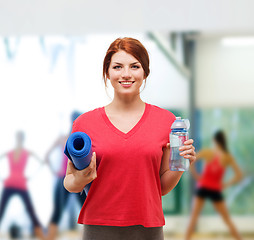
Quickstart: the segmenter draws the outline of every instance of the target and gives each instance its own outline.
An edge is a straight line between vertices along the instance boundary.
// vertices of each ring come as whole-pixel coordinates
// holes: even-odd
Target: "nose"
[[[128,67],[124,67],[126,68],[123,68],[122,72],[122,76],[120,76],[124,79],[128,79],[132,77],[131,76],[130,69]]]

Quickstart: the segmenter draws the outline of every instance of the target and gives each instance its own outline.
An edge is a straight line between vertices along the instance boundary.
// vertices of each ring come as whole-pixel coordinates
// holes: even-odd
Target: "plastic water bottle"
[[[181,151],[179,151],[179,147],[183,146],[185,141],[188,140],[188,129],[190,124],[188,119],[181,119],[181,117],[176,117],[176,119],[172,125],[171,127],[170,140],[170,158],[169,162],[170,170],[175,171],[187,171],[189,168],[190,162],[189,164],[189,159],[187,159],[180,155]]]

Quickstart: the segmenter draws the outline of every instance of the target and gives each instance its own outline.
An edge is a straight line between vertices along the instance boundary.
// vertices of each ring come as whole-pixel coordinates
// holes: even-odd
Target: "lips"
[[[119,81],[120,84],[124,86],[130,86],[136,81]]]

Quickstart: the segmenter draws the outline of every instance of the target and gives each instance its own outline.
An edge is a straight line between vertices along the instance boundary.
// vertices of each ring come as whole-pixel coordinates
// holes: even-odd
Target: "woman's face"
[[[112,56],[110,65],[108,71],[108,77],[114,89],[115,93],[123,95],[126,95],[139,94],[139,90],[143,82],[144,78],[144,71],[140,62],[133,56],[122,50],[120,50]]]

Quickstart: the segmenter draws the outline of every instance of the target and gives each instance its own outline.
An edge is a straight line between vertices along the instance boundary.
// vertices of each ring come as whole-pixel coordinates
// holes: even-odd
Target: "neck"
[[[113,101],[110,103],[111,107],[112,107],[119,110],[120,109],[124,111],[132,110],[135,109],[143,107],[145,103],[141,100],[140,95],[135,96],[127,97],[120,96],[115,94],[114,97]]]
[[[23,146],[21,144],[17,144],[15,148],[16,151],[23,149]]]
[[[216,147],[216,152],[221,155],[225,153],[224,149],[223,149],[219,146]]]

